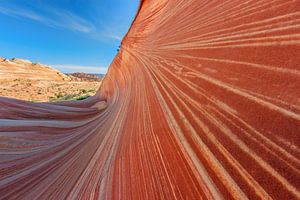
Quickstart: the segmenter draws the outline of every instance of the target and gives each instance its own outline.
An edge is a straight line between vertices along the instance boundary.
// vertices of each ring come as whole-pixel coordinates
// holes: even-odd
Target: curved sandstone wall
[[[31,103],[0,97],[0,199],[282,199],[300,199],[300,175],[300,89],[300,55],[300,11],[299,2],[292,0],[221,1],[189,0],[146,0],[141,2],[138,13],[96,96],[79,102],[47,103]]]

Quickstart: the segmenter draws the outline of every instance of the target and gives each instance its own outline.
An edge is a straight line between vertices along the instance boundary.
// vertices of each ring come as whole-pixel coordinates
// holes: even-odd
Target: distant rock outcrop
[[[98,75],[94,74],[83,73],[81,72],[78,72],[74,73],[68,74],[69,78],[70,76],[72,80],[85,81],[101,81],[101,79]]]

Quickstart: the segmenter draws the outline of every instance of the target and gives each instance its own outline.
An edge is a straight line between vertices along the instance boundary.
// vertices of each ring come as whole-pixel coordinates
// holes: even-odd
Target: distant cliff
[[[77,73],[66,74],[70,77],[71,77],[72,80],[83,81],[101,81],[101,79],[99,75],[93,74],[84,73],[80,72],[75,72]]]

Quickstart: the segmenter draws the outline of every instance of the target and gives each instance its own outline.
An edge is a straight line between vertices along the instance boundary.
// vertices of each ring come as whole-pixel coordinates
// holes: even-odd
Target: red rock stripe
[[[186,199],[300,199],[300,86],[300,3],[293,0],[260,0],[256,1],[226,0],[171,0],[145,0],[140,3],[138,12],[96,95],[84,101],[52,103],[33,103],[0,97],[0,199]]]

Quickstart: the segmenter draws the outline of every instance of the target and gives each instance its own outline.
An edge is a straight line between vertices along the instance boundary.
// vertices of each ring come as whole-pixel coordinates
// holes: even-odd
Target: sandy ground
[[[7,79],[0,79],[0,96],[10,97],[13,98],[31,101],[49,101],[56,98],[60,96],[64,96],[68,94],[78,94],[83,93],[90,96],[94,95],[99,87],[101,82],[86,82],[64,81],[65,82],[59,81],[38,80],[22,79],[13,79],[15,80]]]

